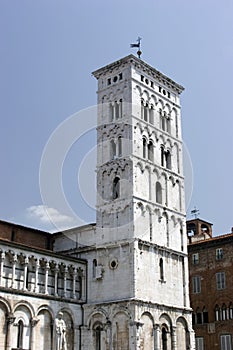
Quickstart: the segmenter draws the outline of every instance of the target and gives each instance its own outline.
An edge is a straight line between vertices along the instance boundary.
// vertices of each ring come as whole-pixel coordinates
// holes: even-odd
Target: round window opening
[[[116,260],[115,258],[111,260],[110,263],[110,268],[112,269],[116,269],[118,265],[118,263],[117,258]]]

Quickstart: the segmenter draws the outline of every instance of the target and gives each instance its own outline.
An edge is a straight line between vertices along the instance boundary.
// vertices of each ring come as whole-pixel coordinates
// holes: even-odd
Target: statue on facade
[[[61,312],[59,312],[57,317],[55,320],[56,341],[56,350],[67,350],[66,335],[66,326],[65,321],[61,318],[63,317],[63,313]]]

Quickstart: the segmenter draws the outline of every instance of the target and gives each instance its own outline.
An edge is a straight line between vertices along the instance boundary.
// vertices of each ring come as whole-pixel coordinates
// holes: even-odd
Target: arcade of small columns
[[[48,255],[38,255],[38,253],[28,255],[25,251],[14,250],[9,248],[5,250],[1,250],[0,255],[0,287],[10,288],[30,293],[37,293],[59,297],[79,300],[80,301],[85,299],[85,273],[83,264],[59,258],[52,256],[48,258]]]

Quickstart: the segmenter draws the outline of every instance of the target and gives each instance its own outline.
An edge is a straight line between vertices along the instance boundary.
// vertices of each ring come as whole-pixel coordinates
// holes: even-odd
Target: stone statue
[[[62,318],[63,314],[62,312],[59,312],[57,317],[55,320],[56,341],[56,350],[67,350],[66,335],[66,326],[65,322]]]

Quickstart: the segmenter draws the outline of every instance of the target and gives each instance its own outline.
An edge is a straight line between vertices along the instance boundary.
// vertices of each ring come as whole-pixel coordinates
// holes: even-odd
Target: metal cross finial
[[[191,210],[191,215],[195,217],[196,220],[197,218],[200,213],[199,208],[198,210],[195,206],[193,210]]]
[[[140,50],[141,42],[142,38],[140,37],[138,37],[137,42],[137,43],[130,44],[130,47],[133,48],[137,47],[138,49],[137,54],[139,59],[142,53],[141,48]]]

